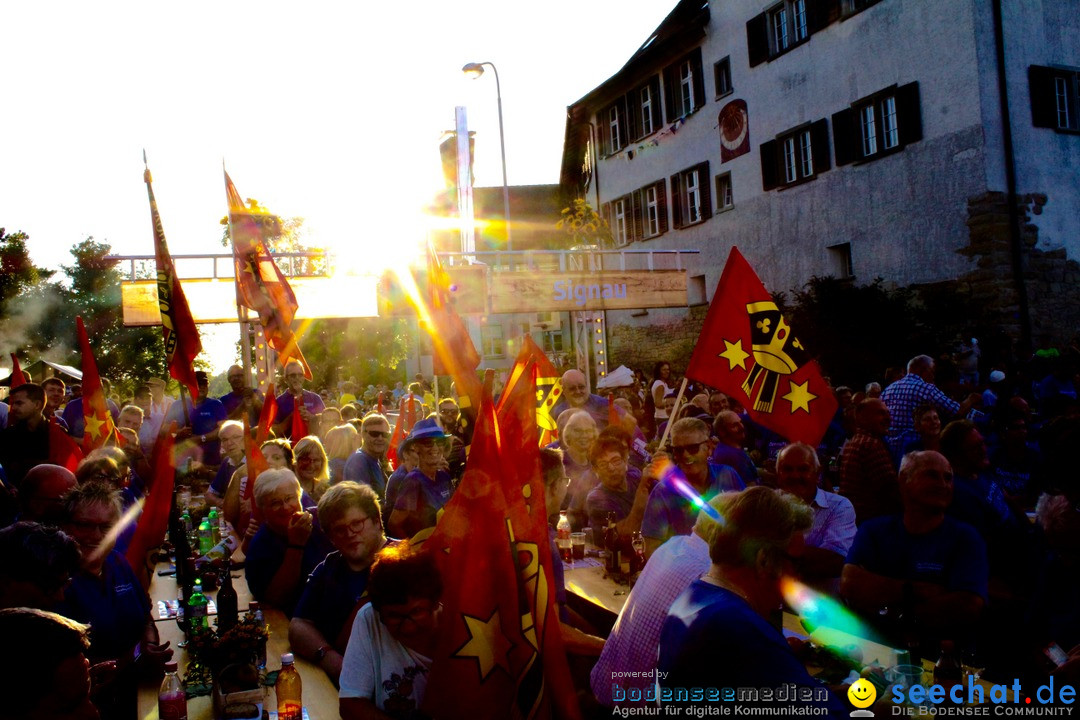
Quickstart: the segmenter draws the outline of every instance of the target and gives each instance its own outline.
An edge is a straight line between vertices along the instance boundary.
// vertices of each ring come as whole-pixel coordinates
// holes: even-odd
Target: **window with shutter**
[[[727,56],[714,64],[714,73],[715,95],[717,99],[732,92],[733,90],[731,71],[730,56]]]
[[[622,246],[627,244],[629,240],[628,226],[629,216],[629,197],[625,196],[612,202],[612,213],[613,221],[611,225],[612,235],[616,246]]]
[[[840,0],[782,0],[746,23],[749,66],[753,67],[765,61],[771,61],[809,39],[811,35],[823,29],[841,16]]]
[[[684,227],[704,221],[712,216],[710,181],[708,162],[704,162],[672,176],[672,194],[676,228]]]
[[[1029,90],[1031,101],[1033,126],[1038,127],[1050,128],[1063,132],[1080,132],[1080,71],[1063,68],[1056,68],[1037,66],[1029,66]]]
[[[888,88],[858,101],[849,108],[833,115],[833,143],[836,155],[836,164],[840,166],[856,161],[866,161],[876,159],[900,150],[908,144],[922,139],[921,112],[917,82],[899,87]]]
[[[699,182],[700,202],[699,206],[700,210],[700,220],[707,220],[711,218],[713,213],[712,208],[712,197],[710,181],[711,177],[708,160],[697,166],[696,171]]]
[[[730,172],[716,176],[716,198],[717,212],[722,212],[733,208],[733,192]]]
[[[754,67],[769,60],[768,19],[767,14],[763,13],[746,22],[748,59],[749,66]]]
[[[767,190],[782,186],[789,186],[813,179],[831,168],[830,154],[828,120],[823,119],[782,134],[775,140],[761,145],[761,156],[763,179],[763,188]]]
[[[659,227],[659,234],[663,234],[667,232],[669,228],[667,190],[663,178],[654,184],[656,190],[657,206],[657,212]]]
[[[778,140],[770,140],[760,145],[759,148],[761,163],[763,190],[767,191],[775,188],[780,185],[778,172],[779,166],[778,160],[779,154]]]
[[[680,174],[671,175],[671,203],[673,224],[676,229],[683,227],[682,205],[680,198],[682,191],[682,183]]]
[[[664,71],[665,85],[665,99],[668,109],[668,122],[687,116],[704,105],[704,81],[700,46],[670,66]]]

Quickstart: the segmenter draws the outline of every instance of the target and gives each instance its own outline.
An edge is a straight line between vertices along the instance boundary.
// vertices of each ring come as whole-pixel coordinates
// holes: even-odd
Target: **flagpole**
[[[676,398],[675,403],[669,413],[668,421],[663,434],[657,447],[662,450],[665,445],[666,441],[676,417],[686,388],[688,383],[688,378],[684,376],[681,383],[679,391]]]
[[[433,410],[437,415],[440,401],[438,379],[438,375],[433,374],[433,387],[435,402],[435,406]],[[441,418],[439,418],[439,423],[441,427]]]

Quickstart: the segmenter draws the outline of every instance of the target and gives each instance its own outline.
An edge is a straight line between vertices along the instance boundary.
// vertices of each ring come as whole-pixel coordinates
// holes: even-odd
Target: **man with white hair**
[[[584,373],[576,369],[572,369],[565,372],[561,378],[563,394],[562,398],[552,409],[551,413],[553,417],[558,417],[560,413],[569,408],[585,409],[596,423],[598,430],[602,430],[608,425],[609,419],[608,401],[604,397],[591,393],[588,379]],[[616,412],[621,416],[623,412],[620,408],[616,408]]]
[[[263,524],[250,543],[246,557],[246,576],[252,596],[257,600],[271,604],[291,616],[303,590],[306,579],[334,548],[329,540],[319,527],[314,507],[304,508],[301,504],[301,485],[292,471],[283,468],[264,471],[257,477],[254,492],[255,504],[263,518]]]
[[[302,363],[296,360],[289,360],[284,369],[286,390],[276,397],[277,413],[273,422],[273,429],[277,436],[288,438],[294,443],[302,438],[292,436],[293,421],[292,417],[294,410],[297,410],[311,432],[317,430],[316,421],[325,408],[325,404],[320,394],[303,389],[305,375]]]
[[[973,419],[972,415],[979,413],[971,408],[980,399],[978,394],[971,394],[961,403],[955,401],[934,385],[935,373],[935,362],[929,355],[918,355],[908,362],[906,375],[888,386],[879,396],[891,414],[892,423],[885,440],[895,458],[899,456],[904,431],[914,429],[914,410],[924,404],[930,404],[937,408],[943,419],[956,417]]]
[[[224,421],[218,431],[218,437],[220,445],[221,461],[217,474],[205,493],[208,504],[219,507],[223,506],[225,494],[233,474],[244,462],[244,430],[241,422],[234,420]]]

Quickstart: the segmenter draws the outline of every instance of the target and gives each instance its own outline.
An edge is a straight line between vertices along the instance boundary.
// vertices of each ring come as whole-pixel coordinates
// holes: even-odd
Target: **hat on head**
[[[156,386],[163,387],[166,385],[165,381],[160,378],[156,377],[151,377],[147,379],[146,384],[150,386]]]
[[[208,382],[208,373],[204,371],[195,371],[194,374],[197,382],[203,381]]]
[[[410,446],[417,441],[427,439],[445,440],[450,439],[451,436],[444,433],[437,423],[436,419],[432,418],[427,418],[417,422],[413,427],[410,433],[399,445],[398,453],[404,452]]]
[[[989,378],[990,383],[998,383],[1004,381],[1006,376],[1004,372],[999,370],[995,370],[990,373]]]

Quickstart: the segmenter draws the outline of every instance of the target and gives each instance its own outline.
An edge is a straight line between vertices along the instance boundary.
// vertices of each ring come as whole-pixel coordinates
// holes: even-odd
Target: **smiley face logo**
[[[870,681],[865,678],[860,678],[850,685],[847,695],[850,703],[857,708],[867,708],[875,702],[877,694],[876,688]]]

